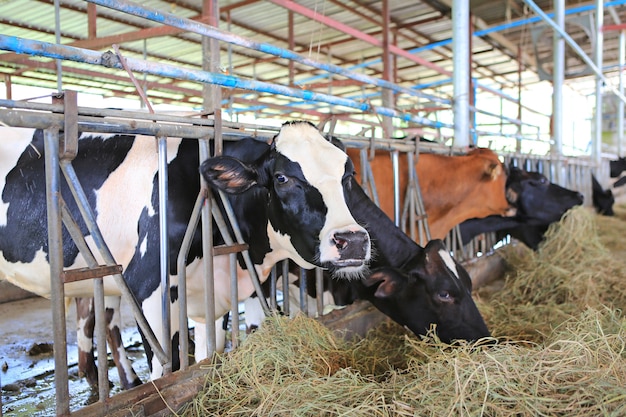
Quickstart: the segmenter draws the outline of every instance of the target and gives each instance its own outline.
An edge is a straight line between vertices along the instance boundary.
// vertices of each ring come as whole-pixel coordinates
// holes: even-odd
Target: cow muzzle
[[[332,245],[336,248],[338,256],[334,262],[336,267],[352,267],[364,265],[370,259],[370,241],[368,233],[364,231],[338,231],[332,234],[331,241]]]

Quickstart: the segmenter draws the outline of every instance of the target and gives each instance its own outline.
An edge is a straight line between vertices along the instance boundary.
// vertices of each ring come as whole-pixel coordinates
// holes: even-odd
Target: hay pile
[[[626,319],[619,311],[626,299],[624,278],[626,266],[612,255],[599,237],[596,216],[584,209],[575,209],[549,232],[548,239],[539,252],[512,252],[509,261],[513,267],[501,292],[479,300],[479,306],[495,336],[502,340],[496,346],[463,345],[452,347],[439,343],[434,336],[418,339],[393,324],[378,328],[361,341],[349,343],[339,339],[314,320],[301,317],[294,320],[272,317],[237,350],[223,357],[221,363],[211,368],[205,389],[181,412],[183,416],[440,416],[617,416],[626,415]]]

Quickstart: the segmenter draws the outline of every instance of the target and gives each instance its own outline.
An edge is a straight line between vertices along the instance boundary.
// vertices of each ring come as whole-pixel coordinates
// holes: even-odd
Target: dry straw
[[[597,224],[604,220],[581,208],[572,211],[548,232],[548,239],[538,252],[513,251],[507,256],[512,268],[501,291],[480,297],[479,306],[499,342],[495,345],[463,344],[452,346],[442,344],[435,337],[415,338],[392,324],[377,328],[361,341],[345,342],[314,320],[302,317],[292,320],[272,316],[235,351],[223,356],[220,364],[210,369],[205,388],[180,414],[186,416],[520,416],[626,416],[626,320],[620,312],[625,300],[625,265],[606,246],[598,230],[606,231]],[[624,236],[626,221],[611,218],[614,223],[606,229]]]

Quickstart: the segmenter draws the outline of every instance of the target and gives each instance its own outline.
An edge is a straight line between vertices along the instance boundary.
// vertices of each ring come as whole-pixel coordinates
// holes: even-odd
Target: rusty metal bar
[[[48,237],[51,289],[52,314],[54,330],[54,348],[56,409],[57,416],[68,415],[70,411],[69,406],[69,394],[67,356],[67,337],[65,317],[64,289],[61,277],[63,266],[62,221],[61,209],[60,166],[58,156],[58,127],[52,127],[44,131],[45,161]]]

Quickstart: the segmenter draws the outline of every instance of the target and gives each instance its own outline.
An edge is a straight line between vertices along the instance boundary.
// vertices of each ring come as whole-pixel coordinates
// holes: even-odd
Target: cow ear
[[[200,171],[203,176],[210,186],[231,194],[237,194],[245,192],[257,183],[257,172],[237,159],[229,156],[216,156],[208,159],[201,164]]]
[[[363,284],[367,287],[378,285],[374,295],[377,298],[387,298],[401,291],[403,281],[401,274],[396,270],[392,268],[379,268],[370,274],[369,277],[363,279]]]
[[[500,163],[494,162],[492,161],[487,164],[485,172],[486,174],[491,180],[495,180],[503,173],[503,169]]]

